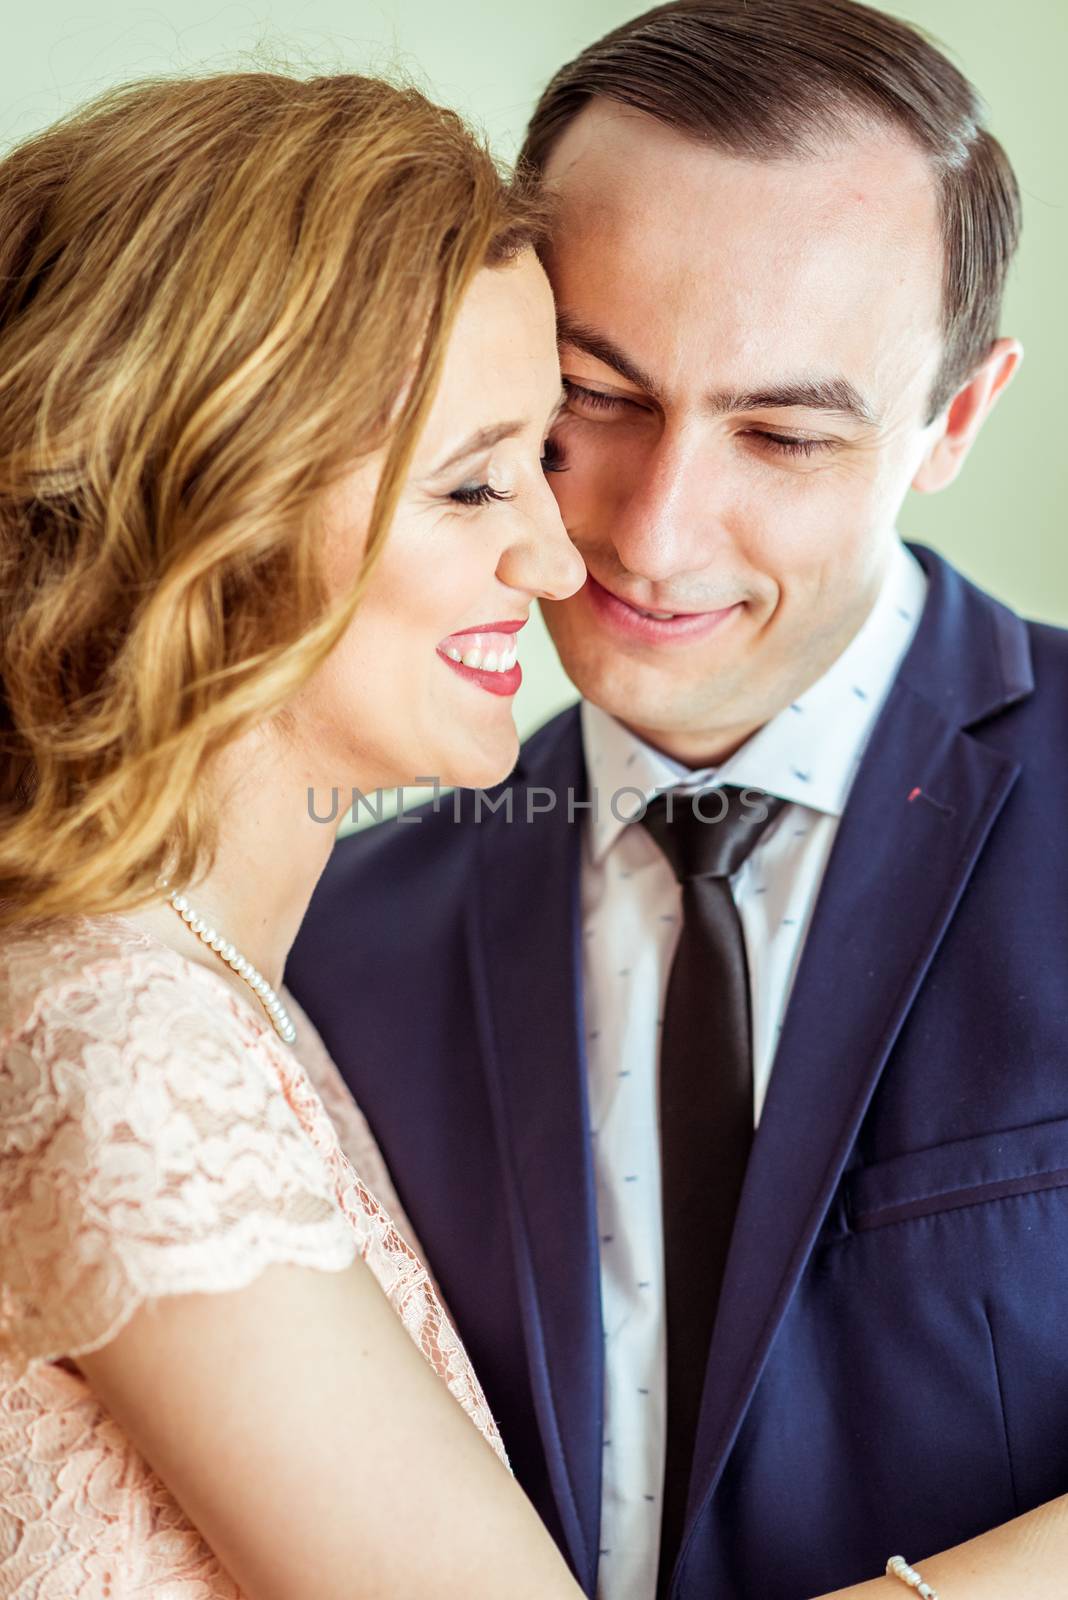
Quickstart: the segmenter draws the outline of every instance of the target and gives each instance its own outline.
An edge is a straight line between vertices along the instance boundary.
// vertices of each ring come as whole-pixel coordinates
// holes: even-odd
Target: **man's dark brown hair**
[[[818,153],[873,119],[904,131],[930,160],[938,190],[945,258],[943,293],[944,355],[928,407],[935,418],[982,361],[997,337],[1004,281],[1020,232],[1020,196],[1011,166],[1002,148],[984,127],[985,109],[975,89],[939,50],[911,25],[851,0],[675,0],[624,24],[592,45],[554,76],[533,113],[520,159],[540,171],[564,129],[595,96],[629,106],[730,155],[759,160],[795,159]]]

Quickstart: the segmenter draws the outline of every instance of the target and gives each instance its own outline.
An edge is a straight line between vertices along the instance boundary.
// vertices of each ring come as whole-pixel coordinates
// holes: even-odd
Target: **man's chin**
[[[582,697],[629,727],[667,734],[686,731],[692,724],[693,710],[690,696],[676,678],[634,662],[599,659],[584,652],[574,659],[560,651],[561,662],[567,675]]]
[[[643,741],[691,767],[715,765],[732,753],[772,714],[751,691],[743,695],[736,674],[717,673],[717,692],[714,698],[709,693],[710,673],[684,682],[674,673],[626,658],[601,656],[587,648],[571,650],[563,638],[555,641],[563,668],[580,695],[636,734]]]

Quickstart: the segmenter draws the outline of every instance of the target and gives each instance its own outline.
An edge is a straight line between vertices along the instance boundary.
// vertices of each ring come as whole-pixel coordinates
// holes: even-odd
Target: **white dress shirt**
[[[883,586],[865,624],[825,675],[718,768],[693,772],[653,749],[590,702],[580,707],[584,748],[596,810],[586,814],[581,883],[588,1083],[597,1192],[605,1347],[604,1466],[598,1600],[654,1600],[665,1454],[666,1362],[657,1080],[658,1050],[668,976],[680,929],[681,890],[664,856],[644,828],[627,825],[644,798],[669,787],[752,786],[790,801],[731,881],[748,953],[753,1028],[754,1122],[759,1121],[789,993],[837,827],[866,744],[920,618],[927,580],[915,558],[896,539]]]

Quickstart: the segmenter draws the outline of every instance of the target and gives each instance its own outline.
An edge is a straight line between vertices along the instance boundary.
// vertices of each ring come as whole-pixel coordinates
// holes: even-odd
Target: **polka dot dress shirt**
[[[896,538],[880,594],[865,624],[824,676],[753,736],[717,770],[690,771],[646,744],[588,701],[581,708],[584,749],[597,810],[586,813],[582,873],[585,1022],[593,1152],[597,1189],[606,1367],[603,1495],[598,1600],[654,1600],[665,1445],[665,1362],[663,1262],[657,1104],[657,1057],[668,976],[680,928],[680,889],[665,859],[644,828],[627,825],[644,798],[670,787],[753,786],[790,801],[731,883],[745,938],[750,974],[753,1025],[754,1123],[759,1121],[789,992],[840,817],[873,726],[920,619],[927,579],[915,558]]]

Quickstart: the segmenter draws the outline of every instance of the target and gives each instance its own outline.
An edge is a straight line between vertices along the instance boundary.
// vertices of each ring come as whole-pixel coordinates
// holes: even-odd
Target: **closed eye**
[[[569,401],[576,402],[580,407],[592,410],[609,411],[616,411],[635,403],[625,398],[589,389],[565,377],[563,383]]]
[[[793,437],[769,432],[765,430],[746,430],[746,436],[759,441],[762,447],[766,447],[782,455],[795,456],[809,456],[820,451],[836,448],[838,441],[830,439],[820,439]]]
[[[763,446],[783,455],[808,456],[820,451],[837,448],[839,441],[831,439],[818,439],[785,435],[762,429],[744,430],[744,436],[756,440]],[[569,399],[577,409],[605,412],[617,412],[624,409],[641,409],[641,403],[633,398],[611,395],[586,387],[564,377],[564,386]]]
[[[759,448],[782,457],[802,458],[838,448],[842,441],[825,438],[810,438],[785,435],[762,429],[746,429],[741,435],[756,442]],[[618,413],[625,410],[642,410],[641,401],[627,397],[612,395],[588,388],[565,377],[563,381],[571,408],[578,412]]]
[[[497,490],[488,484],[483,483],[478,485],[465,485],[451,492],[448,499],[465,506],[484,506],[494,502],[507,501],[516,498],[513,492]]]

